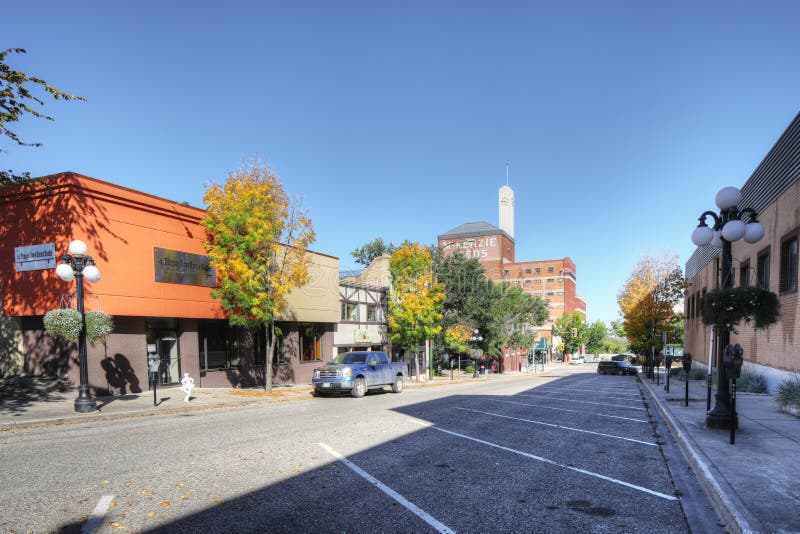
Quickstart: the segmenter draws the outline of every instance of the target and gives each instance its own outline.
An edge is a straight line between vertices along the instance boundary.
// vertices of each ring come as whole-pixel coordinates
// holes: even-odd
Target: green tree
[[[403,245],[392,254],[389,265],[392,278],[392,295],[389,301],[389,312],[388,323],[391,340],[407,350],[415,349],[441,331],[442,305],[445,297],[444,286],[434,280],[433,262],[430,250],[416,243]],[[416,357],[413,364],[416,366]]]
[[[202,223],[206,230],[207,238],[204,244],[212,266],[216,268],[220,285],[211,293],[228,313],[230,325],[252,329],[264,327],[270,342],[266,357],[265,387],[272,392],[272,365],[276,343],[275,317],[285,309],[287,295],[293,288],[303,286],[308,280],[308,246],[315,238],[311,221],[300,208],[298,202],[288,197],[279,179],[265,164],[254,161],[228,176],[224,185],[210,184],[205,193],[204,202],[208,204],[207,216]]]
[[[353,250],[351,254],[354,258],[356,262],[362,265],[367,266],[376,258],[386,254],[393,254],[397,248],[393,243],[385,243],[381,237],[376,237],[376,238],[360,247]]]
[[[600,353],[602,351],[606,341],[607,335],[607,326],[601,321],[597,321],[588,326],[586,337],[586,349],[589,353],[596,354]]]
[[[579,350],[586,342],[586,335],[587,331],[586,324],[581,314],[576,311],[571,314],[566,312],[554,322],[552,331],[553,335],[561,338],[565,354],[573,354]]]
[[[21,54],[27,52],[21,48],[11,48],[0,52],[0,133],[10,139],[17,145],[39,147],[41,143],[32,143],[24,142],[10,126],[27,116],[53,121],[53,117],[47,115],[37,110],[35,106],[44,106],[44,101],[30,90],[37,86],[56,100],[87,100],[83,97],[72,95],[54,87],[43,80],[13,69],[8,65],[6,59],[9,54]],[[30,175],[27,171],[17,175],[11,170],[0,170],[0,185],[8,185],[25,183],[30,180]]]

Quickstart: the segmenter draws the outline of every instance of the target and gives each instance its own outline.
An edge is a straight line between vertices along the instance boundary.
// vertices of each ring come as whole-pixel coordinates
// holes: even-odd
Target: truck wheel
[[[394,381],[392,385],[392,389],[393,393],[401,393],[403,389],[404,385],[404,379],[402,375],[397,375],[399,376],[396,376]]]
[[[364,378],[357,378],[351,391],[351,395],[356,398],[360,398],[365,396],[367,390],[366,383]]]

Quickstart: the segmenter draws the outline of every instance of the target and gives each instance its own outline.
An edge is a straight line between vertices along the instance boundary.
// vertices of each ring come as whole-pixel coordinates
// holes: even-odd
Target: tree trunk
[[[265,325],[266,332],[269,339],[269,346],[266,357],[265,382],[265,388],[268,393],[272,393],[273,379],[273,359],[276,342],[275,336],[274,321],[270,321],[268,325]]]

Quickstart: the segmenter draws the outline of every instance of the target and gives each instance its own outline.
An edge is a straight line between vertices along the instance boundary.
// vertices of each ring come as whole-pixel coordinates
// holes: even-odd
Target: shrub
[[[47,333],[52,336],[58,336],[70,341],[77,341],[82,329],[82,318],[80,313],[76,310],[72,308],[58,309],[47,312],[44,317],[44,326]]]
[[[475,372],[475,366],[473,365],[467,365],[467,366],[463,368],[463,370],[465,373],[472,374]]]
[[[743,371],[737,381],[737,389],[741,391],[756,393],[766,393],[767,389],[766,385],[766,381],[763,375],[751,372]]]
[[[689,373],[689,380],[705,380],[707,377],[707,369],[702,368],[698,367],[693,367]]]
[[[779,405],[784,407],[791,406],[800,409],[800,375],[796,374],[779,384],[777,389],[776,400]]]
[[[91,311],[86,313],[86,332],[87,338],[93,345],[104,341],[112,332],[114,327],[113,320],[111,316],[101,311]]]

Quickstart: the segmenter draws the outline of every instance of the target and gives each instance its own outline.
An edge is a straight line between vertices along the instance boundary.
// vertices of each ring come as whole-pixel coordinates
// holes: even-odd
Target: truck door
[[[394,380],[393,371],[389,363],[388,356],[383,353],[377,353],[378,363],[378,367],[381,371],[381,384],[391,384]]]
[[[366,377],[367,385],[370,386],[382,383],[381,367],[378,363],[378,356],[374,353],[369,353],[366,360],[367,366],[365,371]]]

